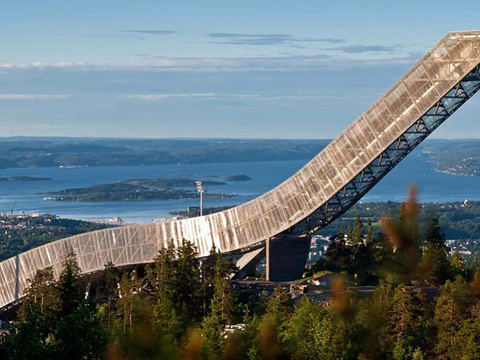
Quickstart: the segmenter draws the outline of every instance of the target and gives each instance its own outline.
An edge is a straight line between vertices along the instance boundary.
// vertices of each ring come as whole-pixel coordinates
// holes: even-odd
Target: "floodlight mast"
[[[201,181],[196,181],[197,190],[199,194],[200,198],[200,216],[203,216],[203,195],[205,191],[204,187],[203,186],[203,182]]]

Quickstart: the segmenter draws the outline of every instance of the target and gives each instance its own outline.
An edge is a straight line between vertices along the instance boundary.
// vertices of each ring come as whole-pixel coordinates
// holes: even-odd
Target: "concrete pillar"
[[[252,270],[256,267],[259,262],[265,257],[265,247],[261,247],[263,248],[256,249],[247,253],[243,254],[241,258],[237,260],[236,265],[239,271],[233,276],[236,278],[242,279]]]
[[[286,281],[295,280],[301,278],[307,258],[310,246],[310,236],[293,236],[283,235],[275,237],[266,240],[266,280],[271,281]]]

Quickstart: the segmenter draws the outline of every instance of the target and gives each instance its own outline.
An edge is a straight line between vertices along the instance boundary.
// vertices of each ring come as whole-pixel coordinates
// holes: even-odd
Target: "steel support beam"
[[[313,234],[325,227],[343,214],[357,202],[402,160],[468,100],[480,90],[480,64],[455,86],[400,136],[396,139],[373,161],[359,174],[350,181],[327,202],[308,217],[283,233],[292,235],[302,235]]]

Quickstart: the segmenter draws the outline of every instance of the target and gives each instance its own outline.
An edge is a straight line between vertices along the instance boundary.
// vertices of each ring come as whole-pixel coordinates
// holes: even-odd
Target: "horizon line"
[[[0,140],[19,139],[27,139],[31,138],[36,139],[52,139],[64,140],[68,139],[97,140],[191,140],[195,141],[208,140],[247,140],[251,141],[270,140],[301,141],[316,141],[327,140],[331,141],[335,137],[315,138],[304,138],[300,137],[296,138],[270,137],[272,138],[264,137],[220,137],[216,136],[210,137],[139,137],[117,136],[77,136],[55,135],[23,135],[1,136],[0,134]],[[466,141],[471,140],[480,140],[480,136],[478,137],[469,137],[461,138],[463,137],[454,138],[434,137],[427,139],[427,141],[438,140],[446,140],[451,141],[462,140]]]

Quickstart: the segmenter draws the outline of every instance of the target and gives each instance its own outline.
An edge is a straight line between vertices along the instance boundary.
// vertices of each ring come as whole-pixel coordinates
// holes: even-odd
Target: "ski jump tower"
[[[169,220],[143,225],[133,225],[81,234],[32,249],[0,263],[0,308],[7,307],[21,298],[27,285],[27,280],[34,277],[36,270],[52,266],[57,277],[60,272],[65,255],[70,250],[74,251],[84,274],[100,271],[109,260],[119,267],[152,262],[158,251],[172,241],[177,247],[184,238],[194,243],[202,257],[207,255],[213,246],[223,253],[243,253],[237,265],[243,269],[267,255],[267,277],[272,280],[291,279],[301,274],[308,250],[310,235],[329,224],[352,206],[419,144],[480,89],[480,31],[449,33],[421,59],[383,95],[324,149],[296,173],[278,186],[257,198],[241,205],[218,213],[189,219]]]

